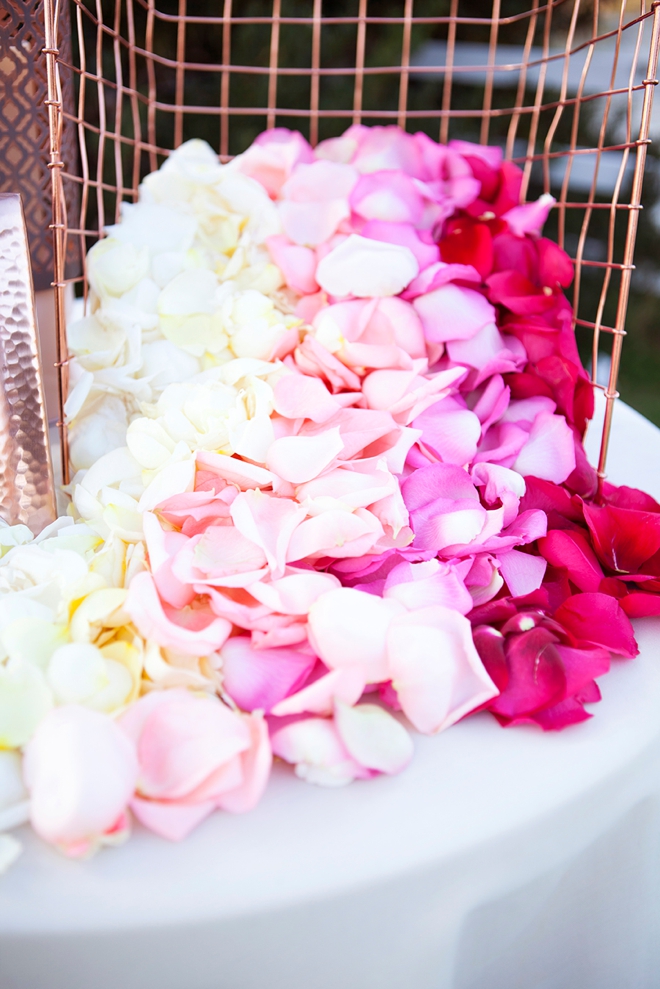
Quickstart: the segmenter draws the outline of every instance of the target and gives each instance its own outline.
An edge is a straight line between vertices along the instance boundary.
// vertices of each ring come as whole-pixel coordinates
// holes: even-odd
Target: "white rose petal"
[[[147,248],[155,254],[174,251],[187,251],[192,245],[197,227],[197,222],[194,216],[166,206],[142,202],[135,204],[124,202],[121,205],[122,218],[121,223],[107,228],[108,233],[114,238],[119,239],[124,243],[133,245],[137,248]]]
[[[113,237],[108,237],[94,245],[87,255],[87,274],[89,282],[94,291],[101,299],[107,296],[119,296],[128,291],[149,273],[149,253],[147,249],[134,243],[122,242]]]
[[[419,265],[410,249],[402,246],[368,239],[352,233],[348,238],[321,260],[316,271],[316,280],[321,287],[331,295],[339,297],[353,296],[358,297],[385,297],[399,294],[419,272]]]

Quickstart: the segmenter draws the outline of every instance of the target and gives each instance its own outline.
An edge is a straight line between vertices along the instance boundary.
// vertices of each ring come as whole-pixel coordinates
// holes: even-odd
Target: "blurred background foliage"
[[[622,398],[660,425],[660,335],[657,328],[660,305],[660,188],[659,149],[650,145],[637,247],[619,387]],[[182,139],[202,138],[220,151],[220,106],[223,28],[218,24],[187,24],[185,41],[186,61],[201,66],[184,74],[183,103],[202,112],[185,112]],[[351,124],[357,27],[340,21],[358,14],[359,0],[323,0],[323,17],[338,20],[322,28],[320,65],[347,71],[319,79],[319,110],[338,113],[319,119],[319,140],[339,134]],[[232,11],[231,61],[234,66],[268,67],[271,49],[271,25],[239,21],[272,16],[273,0],[234,0]],[[567,31],[574,22],[575,45],[616,27],[620,9],[618,0],[598,3],[581,0],[576,18],[574,0],[553,0],[549,47],[563,49]],[[407,109],[421,114],[408,122],[408,130],[421,130],[438,139],[438,119],[423,114],[443,107],[443,75],[429,72],[410,75]],[[491,39],[492,0],[458,0],[456,43],[475,60]],[[298,129],[309,137],[309,119],[295,112],[310,107],[310,74],[278,77],[277,108],[291,112],[278,114],[275,124]],[[389,123],[379,113],[398,110],[399,75],[383,72],[364,76],[362,121],[367,124]],[[364,65],[368,68],[398,66],[401,56],[403,26],[381,22],[367,27]],[[608,230],[609,210],[593,210],[584,246],[584,258],[600,262],[606,257],[608,237],[613,235],[614,261],[621,261],[628,213],[620,211],[614,231]],[[312,31],[309,25],[281,24],[278,65],[305,70],[312,64]],[[441,65],[448,26],[417,23],[411,29],[412,64]],[[230,107],[247,108],[267,106],[268,74],[230,73]],[[513,19],[499,30],[498,45],[523,47],[527,36],[532,0],[501,0],[500,16]],[[230,155],[241,153],[267,124],[266,114],[236,113],[229,118],[228,149]],[[83,0],[93,17],[81,17],[90,72],[97,71],[95,15],[100,10],[107,25],[115,23],[115,0]],[[584,267],[577,316],[589,321],[596,319],[605,269]],[[467,113],[482,107],[484,87],[479,77],[454,75],[451,108]],[[595,147],[606,101],[595,99],[581,105],[577,145]],[[115,212],[116,163],[114,142],[106,143],[102,164],[106,217]],[[166,59],[177,60],[177,22],[154,20],[154,49]],[[154,80],[159,104],[176,103],[177,73],[172,66],[156,64]],[[605,145],[625,142],[625,103],[614,100],[608,117]],[[174,114],[160,110],[155,116],[156,144],[165,151],[175,144]],[[547,175],[537,165],[533,166],[528,197],[537,197],[548,185],[555,195],[561,186],[561,171]],[[447,136],[479,141],[481,121],[476,117],[451,118]],[[146,135],[149,80],[145,58],[135,61],[137,88],[145,97],[140,106],[140,129]],[[566,250],[575,256],[584,213],[569,209],[563,234]],[[452,0],[414,0],[415,18],[449,16]],[[405,0],[369,0],[368,16],[382,18],[403,16]],[[567,106],[555,127],[553,149],[570,146],[574,108]],[[100,68],[105,79],[116,80],[117,64],[111,36],[105,35],[100,51]],[[281,0],[282,17],[312,17],[314,0]],[[222,0],[188,0],[188,14],[218,17],[222,14]],[[506,110],[516,104],[516,84],[495,85],[492,107]],[[487,140],[505,146],[511,116],[505,113],[492,121]],[[98,88],[87,85],[84,117],[94,126],[100,121]],[[613,275],[602,316],[604,325],[614,324],[619,276]],[[143,0],[134,0],[134,25],[138,46],[144,43],[147,14]],[[521,116],[513,149],[514,159],[526,153],[530,116]],[[621,152],[609,180],[599,178],[596,202],[610,202]],[[606,381],[611,336],[601,334],[598,380]],[[577,338],[585,365],[591,362],[591,330],[577,326]],[[132,109],[125,95],[120,126],[124,136],[135,137]],[[540,113],[536,154],[555,118],[554,108]],[[116,88],[104,86],[104,109],[108,122],[116,119]],[[85,135],[92,174],[98,158],[98,141],[92,129]],[[587,201],[589,181],[578,179],[568,198],[575,202]],[[181,0],[157,0],[156,9],[166,15],[177,15]],[[130,176],[133,165],[131,145],[122,147],[124,174]],[[538,16],[532,44],[542,46],[545,14]],[[593,71],[600,72],[598,91],[610,84],[602,58]],[[632,161],[621,186],[621,201],[626,202],[632,174]],[[138,167],[143,175],[153,167],[153,158],[144,153]],[[523,102],[533,104],[536,80],[531,76]],[[560,236],[555,213],[546,227],[547,236]],[[627,5],[625,21],[633,19],[640,11],[639,3]],[[87,228],[94,228],[96,206],[90,199]],[[127,51],[122,48],[121,65],[126,79],[130,69]],[[544,102],[551,102],[559,93],[546,83]],[[646,63],[643,44],[638,77],[643,78]],[[120,33],[126,35],[125,9],[123,5]],[[660,139],[660,98],[655,112]]]

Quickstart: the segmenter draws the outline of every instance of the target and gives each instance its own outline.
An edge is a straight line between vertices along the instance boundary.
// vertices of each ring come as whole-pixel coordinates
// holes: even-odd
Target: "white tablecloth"
[[[593,720],[554,736],[529,728],[502,730],[487,714],[471,718],[437,738],[416,738],[416,759],[404,774],[330,791],[307,786],[280,766],[260,807],[246,816],[214,815],[183,845],[171,845],[139,830],[126,846],[105,852],[89,862],[68,862],[26,833],[27,852],[0,882],[0,986],[4,989],[498,989],[653,989],[660,986],[660,620],[637,622],[641,654],[635,661],[619,662],[601,682],[603,697]],[[614,481],[640,484],[660,497],[660,432],[623,405],[616,412],[610,475]]]

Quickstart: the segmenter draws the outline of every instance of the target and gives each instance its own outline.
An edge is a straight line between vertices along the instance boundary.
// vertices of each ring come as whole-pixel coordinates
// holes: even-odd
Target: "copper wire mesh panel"
[[[575,261],[573,300],[577,331],[592,333],[593,384],[601,340],[612,337],[612,356],[599,473],[604,469],[626,314],[658,57],[660,3],[585,0],[350,0],[46,0],[46,53],[51,77],[51,162],[54,186],[56,255],[61,258],[74,237],[83,251],[118,217],[121,200],[135,200],[140,178],[160,165],[170,150],[193,136],[209,140],[224,161],[243,150],[265,126],[298,127],[312,143],[339,134],[352,123],[397,124],[444,141],[455,138],[498,144],[524,169],[523,196],[527,200],[549,191],[558,199],[548,228]],[[78,125],[81,170],[63,158],[58,136],[62,118]],[[67,226],[61,192],[73,183],[80,189],[81,225]],[[75,51],[70,62],[59,49],[58,29],[69,2]],[[58,101],[58,79],[75,82],[78,108],[72,115]],[[59,308],[62,375],[66,372],[62,303]],[[65,283],[62,264],[55,281]]]

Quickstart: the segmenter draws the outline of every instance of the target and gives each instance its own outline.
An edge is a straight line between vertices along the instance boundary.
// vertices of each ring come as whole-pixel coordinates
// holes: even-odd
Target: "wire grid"
[[[660,0],[632,4],[620,0],[359,0],[45,0],[46,34],[54,214],[55,267],[61,403],[66,396],[67,378],[63,261],[69,239],[78,237],[82,256],[108,223],[117,222],[121,200],[135,201],[140,180],[188,137],[205,137],[225,161],[243,150],[264,127],[285,126],[300,129],[312,142],[341,133],[349,124],[396,124],[409,130],[421,129],[443,142],[454,137],[499,145],[524,170],[523,201],[549,191],[557,197],[552,234],[574,259],[573,301],[577,331],[592,333],[592,381],[605,392],[606,406],[598,469],[603,479],[625,324],[660,43]],[[64,118],[77,125],[80,161],[63,161],[60,137]],[[78,186],[81,226],[68,227],[63,192],[71,183]],[[58,35],[69,3],[74,55],[71,63],[63,59]],[[596,384],[599,346],[611,337],[611,365],[607,386]],[[74,115],[61,106],[61,78],[74,78],[78,96]],[[588,160],[592,177],[576,191],[573,177]],[[615,175],[603,195],[601,175],[614,154]],[[68,480],[66,430],[61,413],[63,473]]]

